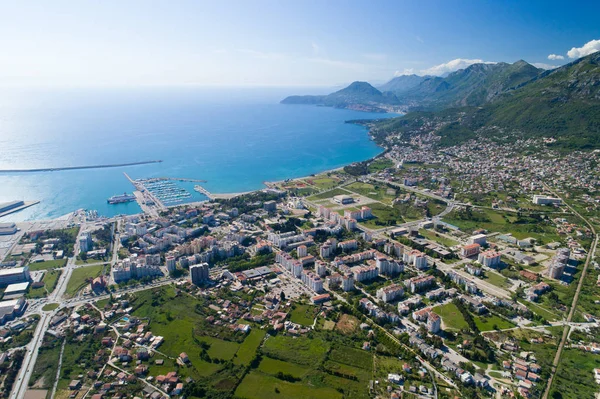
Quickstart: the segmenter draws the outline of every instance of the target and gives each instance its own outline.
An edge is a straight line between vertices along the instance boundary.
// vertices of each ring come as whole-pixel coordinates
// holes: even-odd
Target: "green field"
[[[59,277],[60,277],[62,270],[53,270],[45,273],[43,278],[44,286],[37,288],[31,288],[27,294],[27,298],[41,298],[52,292],[56,286]]]
[[[308,178],[303,179],[307,184],[311,184],[321,190],[331,189],[337,186],[340,180],[329,177],[325,175],[319,175],[314,177]]]
[[[599,388],[594,379],[594,368],[600,368],[600,356],[577,349],[570,349],[566,348],[563,353],[559,364],[551,390],[551,392],[555,391],[559,391],[564,399],[592,398]],[[551,393],[550,397],[553,397]]]
[[[266,334],[264,330],[253,328],[240,346],[238,350],[234,359],[234,364],[241,364],[246,365],[250,363],[254,357],[257,350]]]
[[[476,325],[481,332],[489,331],[497,329],[505,329],[515,327],[514,324],[506,320],[495,315],[491,315],[487,316],[475,316],[474,319]]]
[[[339,188],[335,188],[335,189],[325,192],[313,195],[307,199],[310,200],[315,200],[333,198],[334,196],[341,195],[349,195],[351,194],[347,191]]]
[[[391,205],[392,201],[396,198],[396,194],[387,194],[388,187],[384,184],[372,184],[360,182],[354,182],[344,187],[351,191],[369,198],[386,203],[386,204]],[[392,189],[395,193],[398,189]]]
[[[196,338],[200,341],[207,342],[210,346],[208,353],[211,358],[216,358],[224,360],[228,360],[232,359],[238,350],[240,345],[235,342],[222,340],[217,338],[206,336],[199,336]]]
[[[295,378],[301,378],[305,376],[310,370],[309,368],[298,365],[290,362],[282,361],[274,359],[268,357],[264,357],[261,362],[259,366],[259,370],[263,372],[271,375],[275,375],[280,372],[291,375]]]
[[[316,366],[322,362],[326,354],[330,344],[321,340],[307,338],[303,336],[296,338],[285,336],[277,335],[266,340],[263,346],[263,353],[270,357],[281,360],[294,362],[303,365],[312,366]]]
[[[80,290],[88,284],[87,280],[97,277],[102,273],[105,266],[99,265],[97,266],[81,267],[73,270],[71,277],[67,285],[66,294],[73,296]]]
[[[42,309],[44,311],[50,311],[54,310],[59,307],[59,304],[57,303],[50,303],[45,305],[44,305]]]
[[[28,264],[30,272],[31,271],[48,270],[52,270],[57,268],[61,268],[65,266],[67,262],[67,259],[56,259],[58,260],[53,260],[41,262],[31,263]]]
[[[360,222],[360,224],[368,228],[374,229],[381,228],[394,225],[403,222],[404,220],[400,211],[397,207],[393,207],[389,206],[379,203],[372,203],[367,205],[372,209],[373,219],[365,220]]]
[[[329,359],[336,362],[368,370],[372,370],[373,362],[373,354],[370,352],[345,346],[340,346],[332,349],[329,355]]]
[[[553,223],[525,216],[517,216],[517,213],[496,211],[488,209],[472,209],[470,210],[454,210],[443,218],[444,221],[458,227],[463,231],[469,233],[477,229],[482,228],[492,232],[498,232],[506,234],[511,233],[516,239],[524,239],[530,237],[534,238],[543,243],[560,240]]]
[[[37,382],[39,387],[43,389],[51,389],[54,383],[56,376],[56,367],[59,361],[61,345],[62,340],[46,335],[45,334],[42,345],[39,350],[37,359],[29,383],[28,381],[29,387]]]
[[[455,246],[459,244],[459,242],[455,240],[447,238],[430,230],[423,229],[419,229],[419,234],[428,240],[436,242],[447,247],[451,247]]]
[[[468,325],[461,313],[454,303],[451,302],[444,305],[437,306],[432,309],[432,311],[438,314],[442,319],[445,328],[450,329],[454,329],[459,330],[468,328]]]
[[[316,313],[317,308],[313,306],[309,305],[298,305],[291,311],[290,321],[305,326],[312,326]]]
[[[485,271],[485,273],[484,280],[492,284],[501,288],[506,288],[510,286],[509,282],[507,278],[497,273],[493,272]]]
[[[293,398],[306,399],[310,398],[329,399],[337,399],[343,397],[341,393],[332,388],[325,387],[319,388],[309,386],[303,384],[286,382],[271,376],[263,374],[259,372],[253,371],[246,376],[235,392],[235,396],[250,399],[270,399]]]

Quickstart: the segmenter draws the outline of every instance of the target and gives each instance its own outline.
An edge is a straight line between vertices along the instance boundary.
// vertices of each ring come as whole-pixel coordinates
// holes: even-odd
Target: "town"
[[[442,152],[432,150],[428,136],[413,140],[410,152],[397,145],[375,160],[305,178],[269,183],[266,189],[234,197],[156,209],[137,215],[106,218],[82,210],[60,220],[1,224],[2,250],[0,321],[2,389],[7,398],[241,397],[248,398],[279,397],[431,397],[542,397],[550,384],[575,378],[593,394],[600,370],[595,367],[600,345],[598,320],[600,269],[596,252],[600,179],[593,169],[600,154],[565,156],[555,163],[546,159],[557,154],[517,155],[517,147],[538,145],[534,142],[501,144],[481,140],[473,152],[466,143]],[[584,359],[586,366],[570,377],[553,363],[557,350],[566,358]]]

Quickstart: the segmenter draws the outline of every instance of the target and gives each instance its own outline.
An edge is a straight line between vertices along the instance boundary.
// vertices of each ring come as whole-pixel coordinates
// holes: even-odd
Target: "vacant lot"
[[[88,280],[97,277],[102,273],[104,266],[101,265],[97,266],[81,267],[74,270],[67,285],[66,294],[73,296],[80,290],[88,284]]]
[[[294,323],[300,324],[306,326],[310,326],[313,324],[316,313],[317,308],[313,306],[309,305],[296,305],[295,309],[293,309],[291,313],[290,320]]]
[[[293,363],[278,360],[267,357],[264,357],[259,366],[259,370],[263,372],[268,374],[275,375],[280,372],[291,375],[295,378],[301,378],[307,374],[310,369]]]
[[[41,262],[31,263],[28,265],[31,272],[32,271],[47,270],[51,270],[64,267],[66,265],[67,259],[56,259],[58,260],[53,260]]]
[[[243,364],[245,365],[250,364],[256,353],[256,351],[260,345],[265,335],[266,334],[264,330],[256,329],[252,329],[244,341],[240,346],[238,350],[234,359],[234,364]]]
[[[365,369],[366,370],[372,370],[373,362],[373,354],[370,352],[346,346],[340,346],[332,349],[329,355],[329,359],[335,362],[342,363],[351,366]]]
[[[459,330],[468,328],[467,324],[458,308],[452,303],[447,303],[447,304],[435,307],[431,310],[436,313],[442,317],[443,324],[445,328],[450,329],[454,329]]]
[[[295,338],[280,335],[269,338],[263,346],[263,352],[269,357],[277,359],[315,367],[319,365],[324,359],[326,353],[329,347],[329,343],[318,339],[311,339],[302,336]]]
[[[511,328],[515,326],[514,324],[506,320],[495,315],[490,315],[484,317],[478,316],[480,317],[474,317],[475,324],[476,324],[479,330],[483,332],[498,329],[504,329]]]
[[[336,325],[336,329],[345,334],[350,334],[354,332],[358,327],[360,322],[356,317],[347,314],[343,314],[340,318]]]
[[[317,388],[299,383],[290,383],[259,372],[253,371],[246,376],[235,392],[235,396],[251,399],[256,399],[309,398],[332,399],[342,398],[342,394],[334,389],[325,387],[321,388]]]
[[[335,189],[325,192],[313,195],[307,199],[311,200],[315,200],[332,198],[337,195],[348,195],[352,194],[345,190],[339,188],[335,188]]]

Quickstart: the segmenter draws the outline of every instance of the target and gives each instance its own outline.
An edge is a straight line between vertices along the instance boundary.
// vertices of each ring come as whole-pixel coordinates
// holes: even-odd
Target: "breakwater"
[[[121,167],[149,164],[158,163],[164,162],[161,160],[152,160],[150,161],[146,161],[126,163],[110,164],[93,165],[83,166],[74,166],[62,167],[46,168],[24,169],[0,169],[0,173],[22,173],[45,172],[61,171],[70,170],[97,169]]]

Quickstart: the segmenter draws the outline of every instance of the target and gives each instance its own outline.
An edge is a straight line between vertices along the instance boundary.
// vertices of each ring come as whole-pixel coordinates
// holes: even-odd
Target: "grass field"
[[[268,357],[264,357],[261,362],[259,366],[259,370],[263,372],[271,375],[275,375],[280,372],[291,375],[295,378],[301,378],[305,376],[310,370],[309,368],[298,365],[290,362],[282,361],[274,359]]]
[[[559,237],[553,224],[547,223],[543,223],[534,219],[524,219],[520,220],[514,213],[496,211],[488,209],[476,209],[467,214],[455,210],[443,218],[444,221],[449,223],[458,227],[463,231],[469,233],[476,229],[482,228],[492,232],[511,233],[516,239],[524,239],[530,237],[534,238],[542,243],[546,243],[558,240]]]
[[[97,266],[81,267],[73,270],[71,277],[67,285],[66,294],[73,296],[86,285],[88,279],[92,279],[98,276],[102,273],[104,266],[99,265]]]
[[[442,319],[445,328],[450,329],[454,329],[459,330],[468,328],[468,324],[467,324],[458,308],[451,302],[444,305],[437,306],[432,309],[432,311],[438,314]]]
[[[266,334],[264,330],[256,329],[252,329],[244,341],[240,346],[238,350],[234,359],[234,364],[242,364],[246,365],[250,363],[254,357],[257,349],[260,345],[265,335]]]
[[[329,359],[336,362],[345,364],[351,366],[365,369],[371,371],[373,364],[373,353],[345,346],[340,346],[332,349],[329,355]]]
[[[56,259],[58,260],[53,260],[41,262],[32,263],[28,264],[30,272],[31,271],[48,270],[52,270],[57,268],[61,268],[65,266],[67,261],[67,259]]]
[[[227,341],[212,337],[206,336],[198,336],[197,339],[201,341],[207,342],[210,346],[208,350],[208,355],[212,358],[216,358],[224,360],[228,360],[232,359],[238,350],[241,345],[235,342]]]
[[[368,228],[374,229],[381,228],[388,226],[394,225],[398,223],[402,223],[404,220],[399,209],[379,203],[372,203],[368,205],[372,210],[372,213],[375,218],[359,222],[360,224]]]
[[[235,392],[235,396],[250,399],[270,399],[293,398],[306,398],[335,399],[342,398],[342,394],[334,389],[325,387],[321,388],[312,387],[304,384],[286,382],[265,374],[259,372],[253,371],[246,376]]]
[[[315,200],[333,198],[334,196],[341,195],[349,195],[351,194],[347,191],[339,188],[335,188],[335,189],[325,192],[313,195],[308,198],[308,200]]]
[[[459,244],[459,242],[455,240],[447,238],[436,233],[430,230],[423,229],[419,229],[419,234],[427,239],[438,243],[439,244],[449,247],[451,247],[455,246]]]
[[[203,340],[203,336],[194,336],[193,329],[203,320],[202,316],[194,311],[197,301],[186,295],[177,296],[173,287],[165,286],[160,288],[137,292],[134,304],[135,309],[131,314],[138,317],[150,319],[149,327],[155,335],[163,336],[165,340],[160,347],[160,351],[168,356],[175,358],[182,352],[186,352],[189,356],[193,367],[179,369],[194,378],[200,376],[209,376],[223,367],[221,364],[209,363],[201,359],[198,355],[200,351],[197,341]],[[211,345],[209,353],[215,353]],[[217,354],[216,357],[223,358],[222,354]]]
[[[310,326],[313,324],[317,308],[313,306],[309,305],[296,305],[295,309],[292,310],[290,317],[290,321],[305,326]]]
[[[497,273],[493,272],[486,271],[484,280],[492,284],[501,288],[505,288],[510,285],[508,279],[505,277]]]
[[[390,205],[397,195],[394,194],[387,194],[388,187],[383,184],[379,185],[375,185],[367,183],[359,182],[354,182],[344,187],[351,191],[369,198],[386,203],[386,204]],[[397,191],[393,188],[394,193]]]
[[[59,304],[57,303],[50,303],[45,305],[44,305],[42,309],[44,311],[51,311],[57,308],[58,308]]]
[[[475,323],[481,332],[490,331],[496,329],[505,329],[515,327],[514,324],[506,320],[495,315],[491,315],[483,317],[479,316],[475,316],[474,319]]]
[[[556,375],[556,378],[550,392],[558,391],[562,394],[562,398],[567,399],[592,398],[598,390],[594,378],[594,368],[600,368],[600,356],[582,351],[578,349],[565,349],[562,355]],[[551,393],[550,397],[553,397]]]
[[[263,346],[263,353],[273,358],[286,361],[292,361],[301,365],[316,366],[322,362],[329,347],[329,343],[321,340],[307,338],[302,336],[297,338],[285,336],[277,335],[266,340]]]
[[[58,279],[61,274],[61,270],[53,270],[45,273],[43,278],[44,286],[37,288],[31,288],[27,294],[27,298],[41,298],[52,292],[56,286]]]
[[[37,359],[29,383],[29,387],[37,383],[36,387],[43,389],[48,389],[53,387],[56,375],[56,367],[59,361],[61,345],[62,340],[46,335],[44,338],[43,343],[39,351]]]

